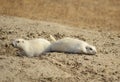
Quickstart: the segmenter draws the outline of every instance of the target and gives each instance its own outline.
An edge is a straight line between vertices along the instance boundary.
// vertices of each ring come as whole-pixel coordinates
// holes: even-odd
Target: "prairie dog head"
[[[87,55],[88,54],[95,55],[97,52],[96,48],[94,46],[90,45],[88,46],[86,46]]]
[[[16,39],[12,41],[12,46],[16,48],[23,49],[25,45],[26,41],[27,40],[21,39]]]

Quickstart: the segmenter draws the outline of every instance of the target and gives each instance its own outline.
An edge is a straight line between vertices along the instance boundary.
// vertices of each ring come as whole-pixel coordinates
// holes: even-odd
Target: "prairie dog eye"
[[[18,43],[20,43],[20,41],[15,41]]]
[[[94,50],[90,47],[86,47],[87,50]]]
[[[88,48],[91,50],[92,50],[92,48]]]

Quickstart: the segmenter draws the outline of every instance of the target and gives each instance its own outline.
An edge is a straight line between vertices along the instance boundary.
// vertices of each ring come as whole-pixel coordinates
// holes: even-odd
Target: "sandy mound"
[[[116,82],[120,81],[120,53],[120,45],[120,41],[119,43],[120,37],[120,33],[115,31],[108,32],[100,28],[93,29],[77,28],[61,25],[54,23],[43,22],[30,20],[28,19],[14,17],[4,16],[0,16],[0,81],[7,82],[80,82],[78,81],[85,82]],[[60,38],[68,36],[78,38],[86,41],[91,44],[95,45],[97,48],[98,53],[97,54],[92,56],[91,55],[77,54],[56,53],[58,52],[51,53],[46,54],[48,55],[43,55],[40,57],[29,58],[25,57],[18,57],[16,53],[16,51],[13,47],[9,45],[11,39],[20,37],[22,38],[29,39],[43,37],[49,40],[50,40],[49,35],[50,34],[52,34],[55,38],[60,39]]]

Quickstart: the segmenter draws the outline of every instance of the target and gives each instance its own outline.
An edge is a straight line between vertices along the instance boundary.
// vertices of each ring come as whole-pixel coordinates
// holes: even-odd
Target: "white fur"
[[[49,45],[50,47],[51,43],[45,39],[40,39],[42,38],[38,39],[28,40],[21,39],[17,39],[13,40],[12,45],[17,48],[19,48],[20,52],[19,54],[21,55],[25,55],[29,57],[38,56],[43,53],[50,51]]]
[[[79,54],[80,53],[89,54],[93,55],[97,53],[95,52],[97,52],[95,47],[91,45],[90,45],[87,43],[81,40],[68,37],[55,41],[54,37],[50,36],[50,38],[54,41],[51,45],[51,51],[63,52],[72,53],[78,53]]]

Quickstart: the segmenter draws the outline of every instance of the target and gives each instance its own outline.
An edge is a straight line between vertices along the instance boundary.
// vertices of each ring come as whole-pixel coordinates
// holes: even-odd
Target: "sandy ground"
[[[67,24],[73,26],[73,25],[77,27],[88,27],[92,28],[99,27],[107,28],[117,30],[119,29],[120,31],[120,0],[0,0],[0,15],[7,15],[16,16],[40,20],[56,22],[61,23]]]
[[[88,28],[80,27],[82,28],[77,28],[50,22],[39,21],[22,18],[20,18],[9,16],[0,16],[0,82],[119,82],[120,80],[120,32],[118,31],[112,31],[108,32],[108,30],[105,30],[101,28],[92,29]],[[45,55],[41,55],[41,57],[35,57],[31,58],[25,57],[21,57],[17,56],[16,51],[17,50],[10,45],[11,39],[18,38],[22,38],[29,39],[38,38],[42,37],[47,39],[50,40],[49,36],[50,34],[54,36],[57,40],[58,39],[68,36],[78,38],[96,46],[98,53],[95,55],[76,54],[60,53],[54,52],[48,53]]]

